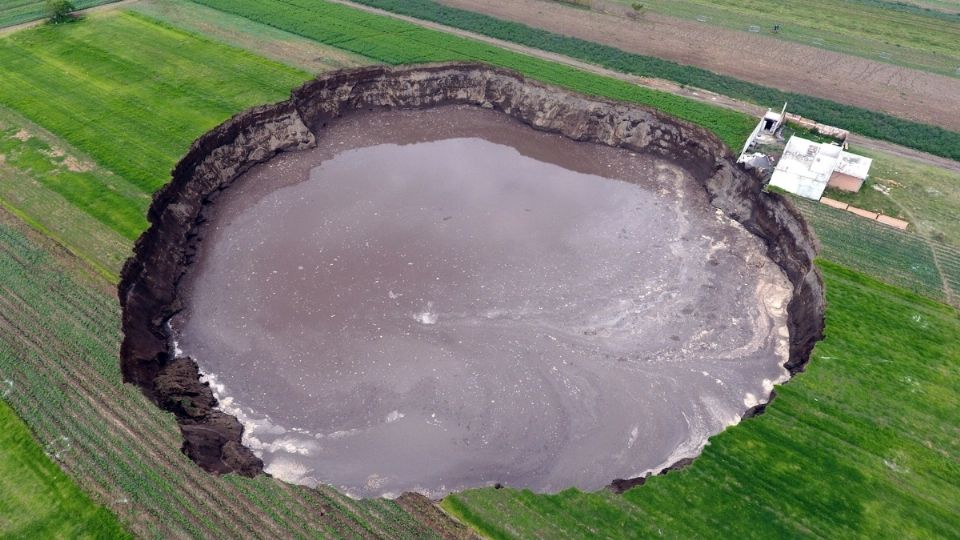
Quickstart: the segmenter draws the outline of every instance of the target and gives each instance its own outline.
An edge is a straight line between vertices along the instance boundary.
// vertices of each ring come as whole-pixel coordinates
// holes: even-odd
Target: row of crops
[[[585,94],[643,104],[710,129],[732,148],[740,148],[755,124],[754,120],[743,114],[696,102],[666,93],[645,89],[629,83],[581,71],[570,67],[513,52],[491,45],[429,29],[408,22],[367,13],[341,5],[312,0],[195,0],[200,4],[250,19],[388,64],[449,61],[481,61],[519,71],[538,80],[568,88]]]
[[[434,0],[355,0],[359,3],[505,40],[583,60],[625,73],[670,80],[769,107],[777,107],[789,101],[791,111],[826,124],[841,126],[853,132],[903,145],[953,159],[960,159],[960,133],[829,100],[758,85],[696,67],[684,65],[654,57],[630,53],[608,46],[453,7],[445,6]],[[321,1],[299,3],[313,5],[312,9],[321,9]]]
[[[115,298],[92,281],[64,270],[56,259],[17,230],[0,223],[0,355],[0,373],[10,384],[4,398],[27,423],[41,445],[95,500],[113,510],[131,531],[140,536],[161,538],[182,537],[350,537],[375,535],[393,538],[428,538],[433,535],[393,500],[354,501],[328,488],[313,490],[284,484],[270,478],[212,477],[198,468],[179,451],[181,438],[174,419],[147,401],[134,386],[121,384],[117,361],[119,314]]]
[[[930,297],[953,303],[960,301],[955,293],[960,292],[960,251],[947,244],[926,238],[916,233],[901,231],[813,201],[796,197],[792,199],[813,227],[822,246],[821,256],[890,283]]]

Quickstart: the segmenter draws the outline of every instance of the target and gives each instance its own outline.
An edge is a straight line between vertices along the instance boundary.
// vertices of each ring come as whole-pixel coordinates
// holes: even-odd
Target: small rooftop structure
[[[761,121],[761,131],[768,134],[774,134],[781,126],[785,120],[785,117],[787,104],[785,103],[782,110],[779,114],[769,109],[767,111],[764,115]]]
[[[787,143],[782,156],[776,166],[770,181],[771,185],[810,199],[819,200],[828,185],[847,191],[858,191],[867,177],[872,159],[846,152],[838,144],[818,143],[793,135]]]

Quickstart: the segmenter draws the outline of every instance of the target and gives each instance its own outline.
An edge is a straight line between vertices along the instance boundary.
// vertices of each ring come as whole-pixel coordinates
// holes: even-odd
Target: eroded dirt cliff
[[[171,182],[156,194],[148,216],[151,226],[136,243],[134,256],[124,266],[119,287],[124,337],[121,352],[123,379],[137,385],[160,406],[176,414],[184,439],[183,451],[206,470],[216,473],[235,472],[251,476],[262,472],[263,463],[241,443],[242,427],[236,419],[218,410],[211,388],[201,380],[194,360],[175,355],[167,322],[182,306],[177,286],[195,255],[204,208],[245,171],[281,152],[311,147],[329,124],[353,111],[398,108],[423,108],[454,104],[474,105],[499,111],[540,130],[559,133],[569,138],[654,154],[683,166],[705,188],[711,203],[765,241],[770,258],[783,269],[795,288],[789,308],[790,355],[785,367],[793,373],[803,370],[815,342],[822,337],[824,303],[822,282],[812,262],[816,252],[813,236],[801,217],[781,196],[762,192],[762,182],[736,166],[728,149],[708,131],[649,109],[586,97],[525,79],[517,73],[476,64],[446,64],[400,68],[372,67],[326,74],[294,90],[290,100],[245,111],[199,138],[174,170]],[[614,486],[627,487],[638,481],[618,481]]]

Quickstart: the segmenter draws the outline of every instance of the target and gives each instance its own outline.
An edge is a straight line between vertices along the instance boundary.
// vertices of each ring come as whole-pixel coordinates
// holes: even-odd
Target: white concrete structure
[[[840,146],[826,143],[819,143],[793,136],[788,142],[770,180],[771,185],[810,199],[819,200],[828,184],[836,184],[837,188],[856,192],[867,177],[872,159],[845,152]]]

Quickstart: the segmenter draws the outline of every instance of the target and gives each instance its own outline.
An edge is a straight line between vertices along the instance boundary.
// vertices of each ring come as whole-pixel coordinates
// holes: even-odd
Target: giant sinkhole
[[[290,101],[244,113],[197,141],[151,209],[151,226],[124,271],[124,375],[180,419],[186,453],[213,472],[268,473],[291,483],[332,485],[355,497],[395,496],[411,490],[435,497],[467,488],[502,485],[552,493],[569,487],[596,490],[616,479],[641,477],[698,454],[710,437],[763,406],[774,387],[802,366],[822,326],[822,291],[810,260],[814,251],[805,224],[778,196],[761,193],[757,180],[734,168],[725,149],[703,131],[648,111],[571,95],[485,66],[443,66],[422,68],[353,70],[323,77],[297,90]]]

